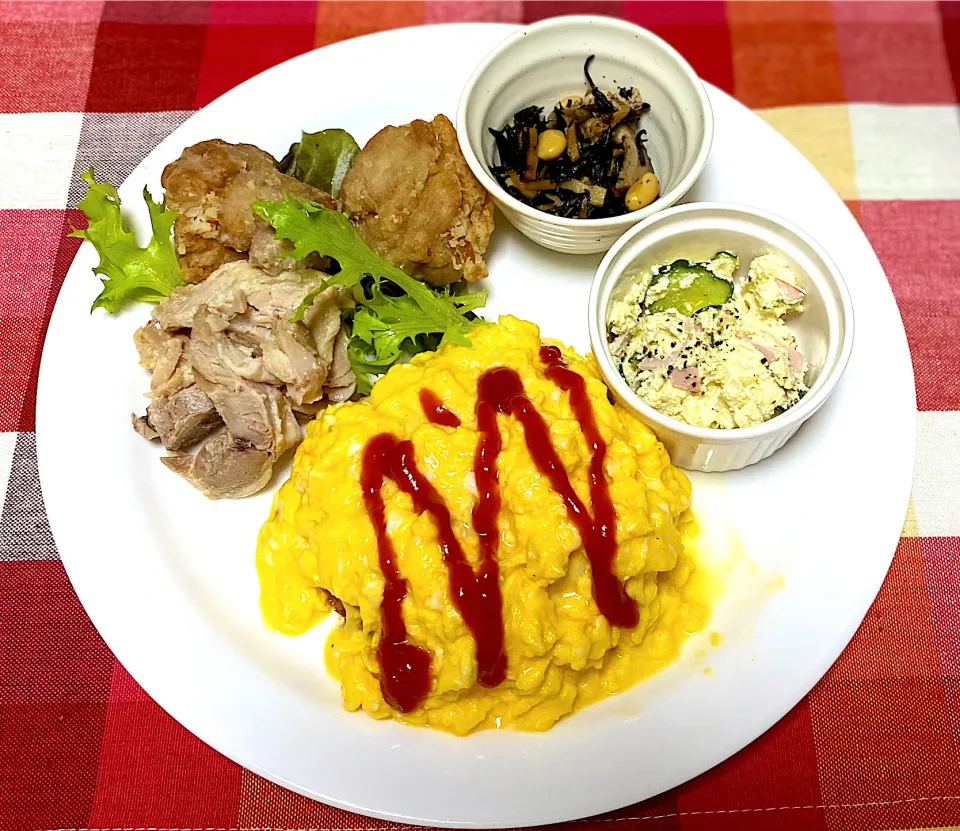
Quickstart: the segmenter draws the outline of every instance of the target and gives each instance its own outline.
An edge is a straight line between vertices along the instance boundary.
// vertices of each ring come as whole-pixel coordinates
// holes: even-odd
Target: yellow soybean
[[[630,212],[642,209],[652,203],[658,195],[659,189],[659,181],[654,173],[648,172],[639,178],[627,191],[624,198],[626,206]]]
[[[562,131],[553,129],[543,131],[539,136],[537,150],[537,154],[540,160],[551,161],[560,157],[566,149],[567,143],[566,135]]]

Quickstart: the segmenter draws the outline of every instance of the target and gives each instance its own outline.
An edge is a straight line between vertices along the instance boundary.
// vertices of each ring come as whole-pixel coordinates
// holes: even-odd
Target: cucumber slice
[[[707,307],[724,305],[733,294],[733,285],[730,281],[720,278],[702,265],[692,264],[686,260],[677,260],[656,276],[647,291],[644,301],[646,313],[655,313],[673,309],[688,317]]]
[[[732,281],[737,269],[739,266],[739,260],[737,256],[726,250],[717,252],[709,262],[705,264],[716,276]]]

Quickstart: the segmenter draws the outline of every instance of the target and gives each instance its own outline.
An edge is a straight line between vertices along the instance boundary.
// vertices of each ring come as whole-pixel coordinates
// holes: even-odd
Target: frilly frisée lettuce
[[[92,270],[102,278],[103,288],[90,309],[102,308],[111,314],[134,302],[157,303],[179,286],[184,285],[171,236],[171,231],[176,215],[175,211],[167,209],[163,203],[155,203],[145,187],[143,193],[150,217],[152,236],[146,247],[141,248],[122,217],[120,199],[115,187],[107,182],[97,182],[92,169],[80,177],[89,185],[88,194],[77,204],[88,219],[88,228],[73,230],[70,235],[88,240],[96,249],[101,262]]]
[[[473,312],[486,304],[486,291],[468,292],[463,284],[434,289],[385,261],[367,245],[344,214],[288,195],[284,201],[255,202],[252,210],[276,230],[277,238],[290,241],[294,247],[293,256],[300,258],[315,253],[337,260],[340,270],[304,299],[294,318],[301,319],[321,290],[334,284],[353,287],[355,306],[344,312],[344,322],[352,327],[348,352],[361,394],[370,390],[371,376],[382,374],[397,361],[419,352],[432,350],[445,343],[468,345],[467,333],[482,322]]]

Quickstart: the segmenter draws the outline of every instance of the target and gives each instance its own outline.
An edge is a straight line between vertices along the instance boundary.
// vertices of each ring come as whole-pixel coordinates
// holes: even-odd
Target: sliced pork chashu
[[[158,436],[169,451],[182,451],[223,425],[194,456],[168,457],[163,461],[211,498],[246,496],[267,484],[273,465],[285,451],[299,444],[301,433],[295,412],[316,413],[327,400],[344,400],[352,394],[356,384],[346,356],[346,334],[341,332],[341,312],[352,300],[349,292],[335,285],[318,294],[302,322],[291,320],[307,294],[320,286],[326,275],[310,270],[269,274],[243,260],[224,264],[203,282],[178,289],[155,308],[153,320],[136,333],[142,364],[153,372],[151,388],[154,397],[146,417],[134,420],[135,428],[149,438]]]
[[[268,452],[254,447],[242,439],[232,437],[227,429],[223,428],[212,436],[195,455],[169,456],[160,459],[168,468],[178,473],[209,498],[242,498],[256,493],[268,484],[272,475],[274,459]]]
[[[148,406],[146,416],[134,420],[134,428],[148,439],[159,438],[168,451],[179,451],[190,447],[205,438],[222,423],[221,417],[210,398],[196,384],[179,391],[172,396],[159,396]]]
[[[356,378],[350,365],[347,350],[349,339],[346,330],[341,327],[336,336],[333,347],[333,357],[329,372],[324,385],[324,391],[329,401],[334,403],[348,400],[356,390]]]
[[[186,336],[162,329],[152,321],[135,332],[134,340],[138,350],[140,365],[151,372],[150,395],[154,397],[161,396],[170,396],[194,383],[192,370],[185,354],[186,347],[188,340]]]

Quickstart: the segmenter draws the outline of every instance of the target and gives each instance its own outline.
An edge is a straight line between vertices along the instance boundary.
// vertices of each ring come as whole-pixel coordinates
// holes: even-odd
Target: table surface
[[[372,31],[428,23],[475,20],[518,22],[578,11],[619,15],[648,27],[675,45],[704,77],[757,111],[814,162],[857,216],[884,266],[901,310],[914,362],[919,413],[917,466],[911,503],[894,563],[878,597],[848,649],[805,700],[764,736],[716,769],[660,797],[607,816],[572,824],[579,828],[712,829],[863,829],[932,828],[960,825],[960,372],[960,122],[960,3],[682,2],[214,2],[0,3],[0,829],[309,829],[371,831],[394,826],[333,809],[285,791],[231,763],[180,727],[133,681],[95,632],[65,576],[45,514],[36,463],[34,405],[39,358],[51,308],[79,241],[65,235],[78,222],[79,174],[96,161],[98,173],[118,183],[166,135],[198,108],[253,74],[303,51]]]

